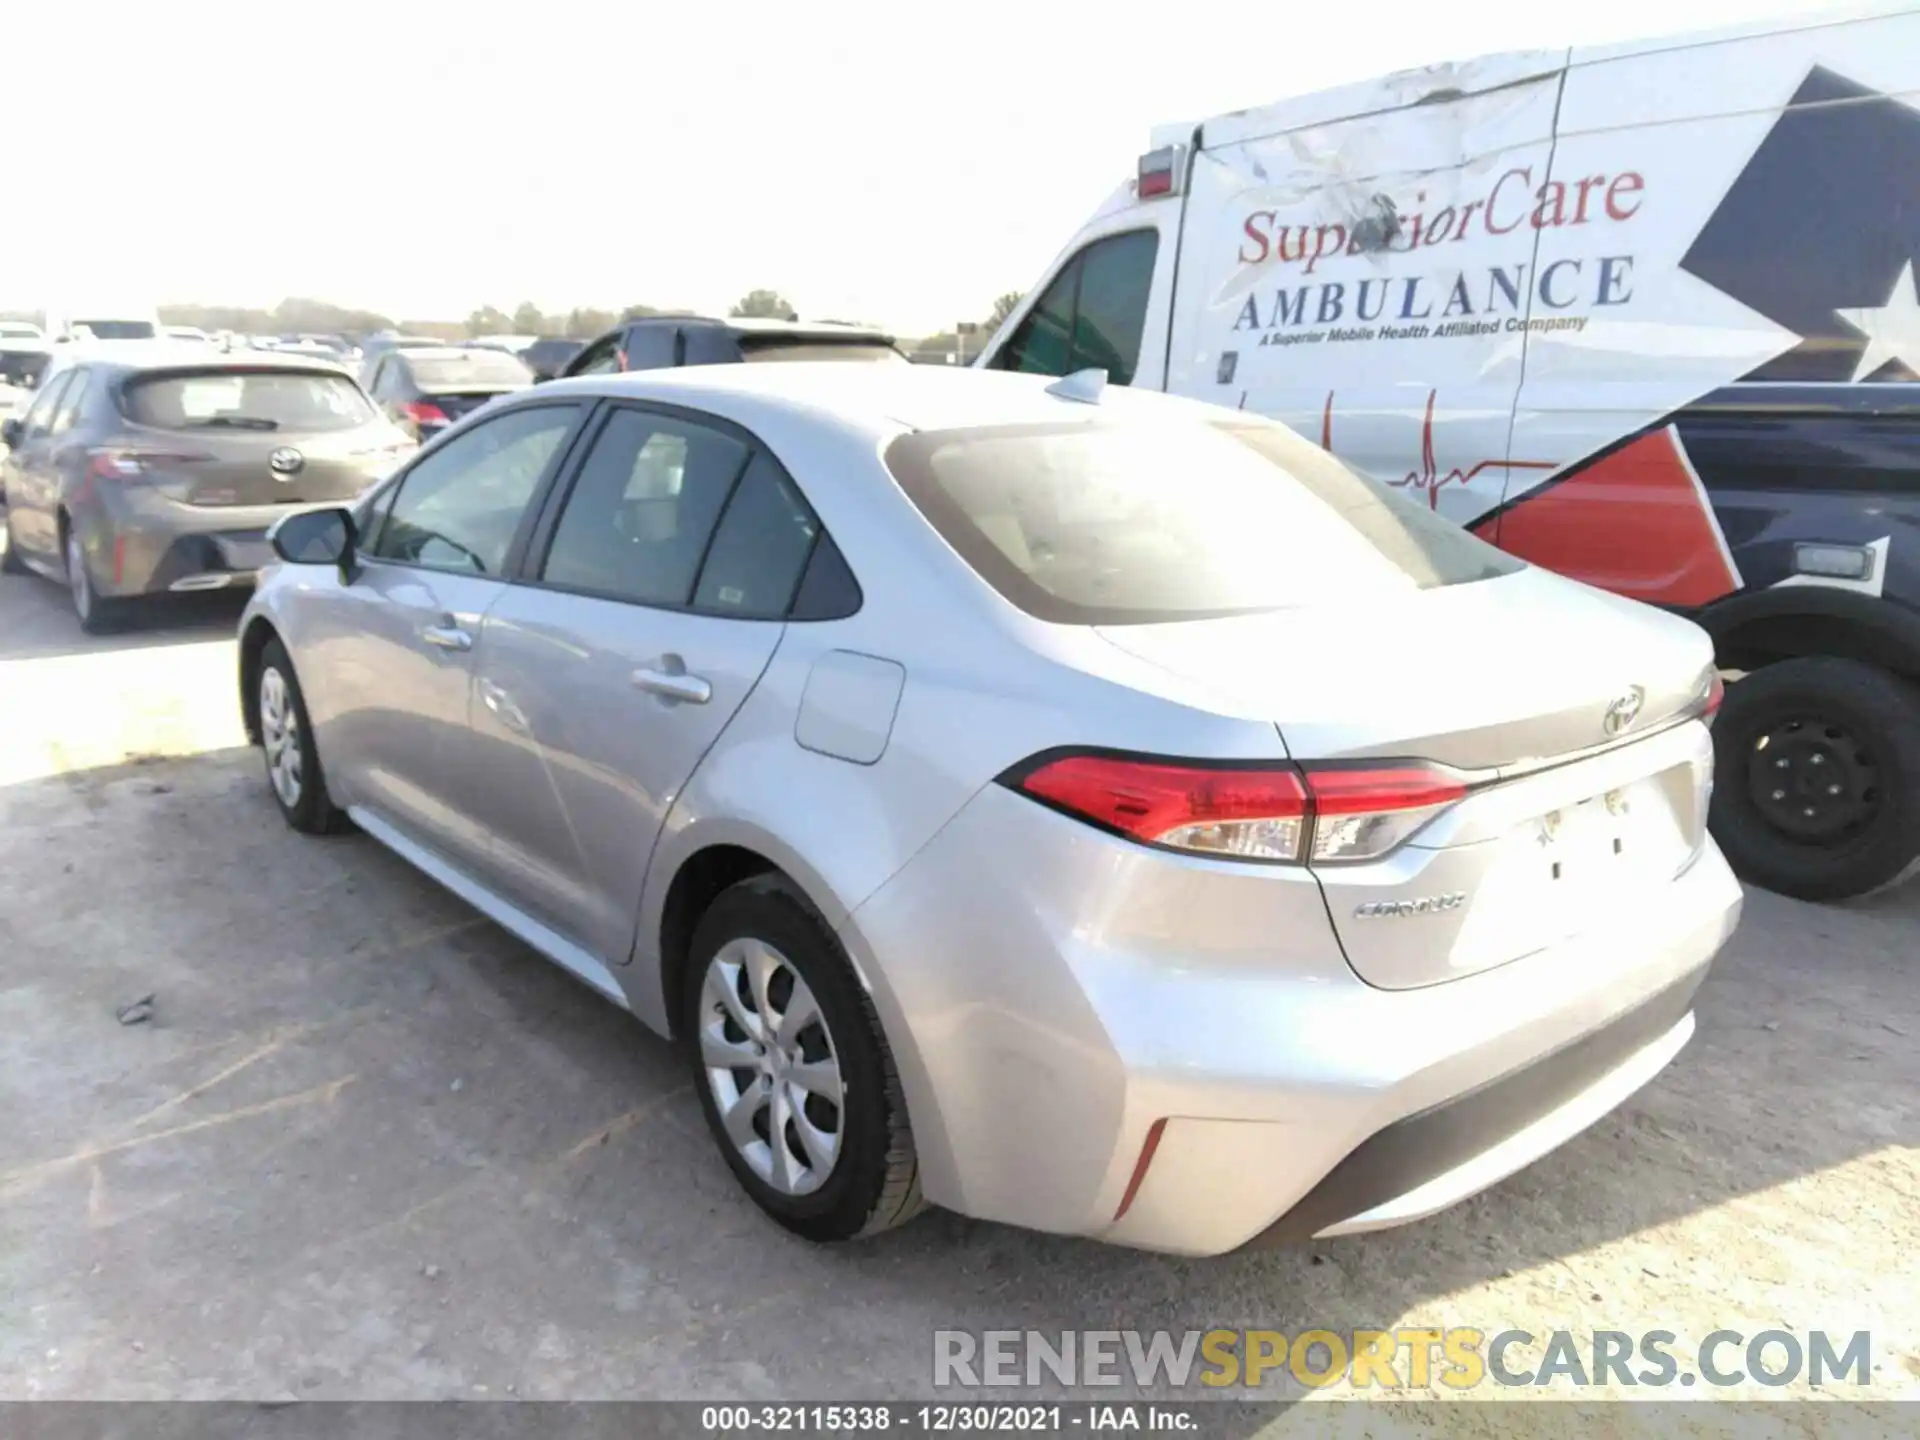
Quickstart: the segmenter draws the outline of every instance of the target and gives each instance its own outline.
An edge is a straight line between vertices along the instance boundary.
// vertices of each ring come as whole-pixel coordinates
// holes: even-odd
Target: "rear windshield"
[[[157,338],[157,330],[154,324],[145,321],[104,319],[88,320],[74,320],[73,325],[75,329],[83,327],[97,340],[132,340]]]
[[[754,362],[806,361],[907,362],[904,356],[891,346],[876,342],[783,340],[779,339],[759,340],[743,336],[740,340],[743,360]]]
[[[1002,596],[1037,618],[1061,623],[1110,625],[1188,620],[1351,601],[1491,578],[1523,568],[1517,561],[1393,490],[1364,477],[1309,443],[1277,427],[1181,422],[1022,425],[902,435],[884,457],[896,481],[943,538]]]
[[[343,375],[296,371],[246,371],[225,370],[137,377],[123,389],[122,410],[134,423],[166,429],[226,429],[306,431],[339,431],[371,422],[376,414],[355,382]]]
[[[495,350],[475,349],[454,355],[413,355],[408,361],[416,380],[421,386],[455,388],[464,385],[517,385],[529,383],[533,379],[531,370],[515,356]]]

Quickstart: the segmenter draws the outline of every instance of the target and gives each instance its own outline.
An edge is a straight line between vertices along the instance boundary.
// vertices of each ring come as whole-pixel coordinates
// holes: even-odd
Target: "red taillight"
[[[1309,798],[1293,768],[1207,767],[1080,753],[1043,763],[1016,782],[1024,792],[1059,809],[1141,841],[1249,859],[1298,860]]]
[[[445,425],[449,423],[449,418],[441,408],[429,401],[409,401],[401,406],[402,412],[417,425]]]
[[[1363,861],[1384,855],[1469,791],[1458,778],[1424,764],[1315,767],[1207,765],[1081,752],[1043,760],[1009,772],[1006,782],[1053,808],[1142,842],[1222,858],[1286,863]]]
[[[142,481],[169,478],[169,472],[211,461],[211,456],[128,448],[96,448],[88,451],[88,475],[90,479],[120,483],[137,483]]]

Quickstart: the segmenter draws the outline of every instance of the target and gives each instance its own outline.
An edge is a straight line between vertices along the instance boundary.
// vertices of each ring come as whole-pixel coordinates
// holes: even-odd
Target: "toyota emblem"
[[[268,466],[275,475],[283,480],[289,479],[300,471],[304,465],[304,457],[300,451],[291,447],[281,447],[273,451],[268,458]]]
[[[1645,693],[1643,687],[1636,686],[1610,703],[1603,720],[1603,729],[1608,736],[1616,736],[1625,732],[1636,720],[1644,703]]]

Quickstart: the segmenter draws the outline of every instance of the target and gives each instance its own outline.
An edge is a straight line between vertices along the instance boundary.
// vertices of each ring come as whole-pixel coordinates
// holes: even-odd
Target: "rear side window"
[[[376,415],[360,388],[346,376],[322,371],[215,371],[135,377],[122,390],[122,410],[128,419],[143,426],[175,430],[224,429],[319,432],[348,430],[373,421]]]
[[[542,579],[553,585],[640,604],[677,608],[687,606],[715,524],[749,458],[748,446],[736,437],[673,418],[630,409],[615,409],[597,436],[566,502],[543,566]]]
[[[632,327],[626,334],[625,343],[626,367],[629,371],[673,367],[676,363],[676,347],[677,327],[670,324],[647,324]]]
[[[717,530],[700,575],[694,598],[695,608],[741,619],[774,619],[786,615],[819,529],[810,509],[771,458],[757,453],[740,479]]]
[[[1003,427],[907,434],[889,445],[885,462],[907,496],[961,557],[1005,598],[1039,619],[1068,624],[1156,623],[1321,605],[1374,604],[1419,590],[1486,579],[1524,567],[1501,552],[1279,427],[1179,420]]]
[[[995,368],[1056,376],[1091,367],[1105,370],[1113,384],[1130,384],[1136,372],[1159,239],[1157,230],[1148,229],[1111,236],[1095,241],[1070,260],[1040,297],[994,362]]]
[[[54,413],[48,433],[54,436],[62,435],[72,428],[79,414],[92,381],[92,375],[87,369],[81,368],[74,371],[57,409]]]

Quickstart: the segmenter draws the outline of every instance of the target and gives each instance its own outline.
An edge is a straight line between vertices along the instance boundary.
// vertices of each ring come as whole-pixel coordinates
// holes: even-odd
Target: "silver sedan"
[[[1018,1225],[1191,1254],[1411,1222],[1473,1194],[1571,1138],[1661,1071],[1693,1031],[1692,996],[1738,917],[1741,894],[1705,829],[1718,684],[1707,637],[1689,623],[1523,566],[1270,422],[1074,376],[1062,381],[915,367],[758,365],[583,377],[509,397],[454,427],[351,509],[312,510],[280,522],[271,568],[242,618],[240,694],[278,806],[300,831],[358,826],[662,1035],[680,1039],[720,1152],[748,1194],[781,1225],[823,1241],[887,1229],[929,1202]]]

